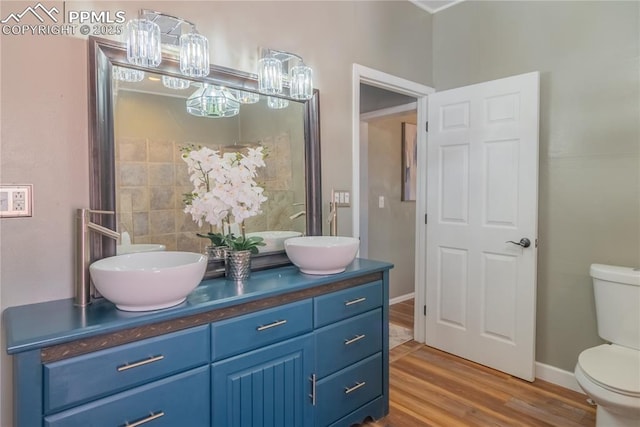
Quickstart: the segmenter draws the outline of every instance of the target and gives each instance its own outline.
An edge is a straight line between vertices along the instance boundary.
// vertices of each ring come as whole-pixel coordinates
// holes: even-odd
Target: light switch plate
[[[349,191],[343,190],[334,190],[334,203],[335,201],[337,207],[350,207],[350,195]]]
[[[30,183],[25,185],[0,185],[0,218],[32,217],[32,199],[33,187]]]

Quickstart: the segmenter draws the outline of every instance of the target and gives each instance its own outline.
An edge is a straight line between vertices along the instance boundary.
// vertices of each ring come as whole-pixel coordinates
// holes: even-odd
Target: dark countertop
[[[103,299],[99,300],[84,308],[73,306],[73,298],[7,308],[3,314],[3,324],[6,332],[7,352],[13,354],[125,329],[205,312],[297,291],[388,269],[393,266],[389,263],[357,258],[343,273],[323,276],[314,276],[301,273],[296,266],[288,266],[267,270],[252,272],[250,279],[240,284],[221,278],[203,281],[187,298],[185,302],[175,307],[149,312],[126,312],[118,310],[113,303]]]

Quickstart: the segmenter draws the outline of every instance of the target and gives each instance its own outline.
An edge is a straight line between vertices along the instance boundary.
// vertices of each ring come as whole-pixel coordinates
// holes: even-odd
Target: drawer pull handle
[[[151,413],[150,416],[140,420],[133,423],[126,422],[123,426],[124,427],[135,427],[140,426],[154,420],[164,416],[166,414],[162,411],[160,411],[156,413]]]
[[[311,393],[309,396],[311,399],[312,406],[316,406],[316,383],[317,379],[316,374],[312,374],[312,375],[309,379],[311,382]]]
[[[360,303],[365,301],[366,299],[366,297],[362,297],[349,301],[345,302],[345,306],[348,306]]]
[[[146,359],[135,362],[130,364],[128,363],[125,364],[117,367],[117,371],[120,372],[152,363],[162,360],[164,357],[163,355],[160,355],[156,356],[152,356]]]
[[[351,387],[347,387],[344,392],[345,394],[349,394],[355,391],[364,386],[365,386],[366,382],[362,381],[364,382],[357,382],[355,386]]]
[[[281,326],[287,323],[287,320],[279,320],[270,324],[264,325],[257,327],[257,331],[263,331],[272,328],[276,327]]]
[[[350,339],[345,339],[345,340],[344,344],[347,345],[353,344],[354,343],[364,338],[365,338],[365,334],[360,334],[362,335],[356,335],[354,338]]]

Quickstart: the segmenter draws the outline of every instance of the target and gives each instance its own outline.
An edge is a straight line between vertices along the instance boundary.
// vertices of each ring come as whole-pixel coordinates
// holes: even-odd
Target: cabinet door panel
[[[382,351],[382,310],[378,309],[359,315],[325,327],[316,331],[316,350],[317,376],[321,378],[375,353]]]
[[[207,364],[210,360],[209,329],[208,325],[204,325],[92,353],[44,365],[43,375],[44,379],[44,408],[45,414],[64,409],[71,406],[114,393],[182,371]]]
[[[155,427],[173,427],[177,426],[206,427],[210,425],[210,408],[208,399],[210,378],[209,371],[209,366],[205,366],[142,386],[52,415],[45,417],[44,427],[90,427],[121,426],[149,420],[143,424]]]
[[[382,306],[382,281],[378,281],[321,296],[314,298],[314,326],[317,328],[376,308]]]
[[[308,334],[212,364],[212,418],[214,427],[305,427],[313,425],[313,409],[309,395],[311,391],[310,379],[313,369],[313,336]]]
[[[316,388],[317,395],[316,418],[316,426],[326,426],[353,411],[382,394],[382,357],[379,353],[319,381]]]

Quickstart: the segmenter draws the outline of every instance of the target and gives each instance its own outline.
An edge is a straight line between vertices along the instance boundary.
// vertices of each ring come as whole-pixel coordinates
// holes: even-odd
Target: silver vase
[[[226,256],[226,250],[229,248],[226,246],[215,246],[209,245],[205,247],[205,255],[207,255],[209,259],[216,260],[225,260]]]
[[[247,250],[237,251],[227,250],[226,254],[225,271],[227,279],[235,281],[242,281],[247,279],[250,277],[251,269],[251,251]]]

